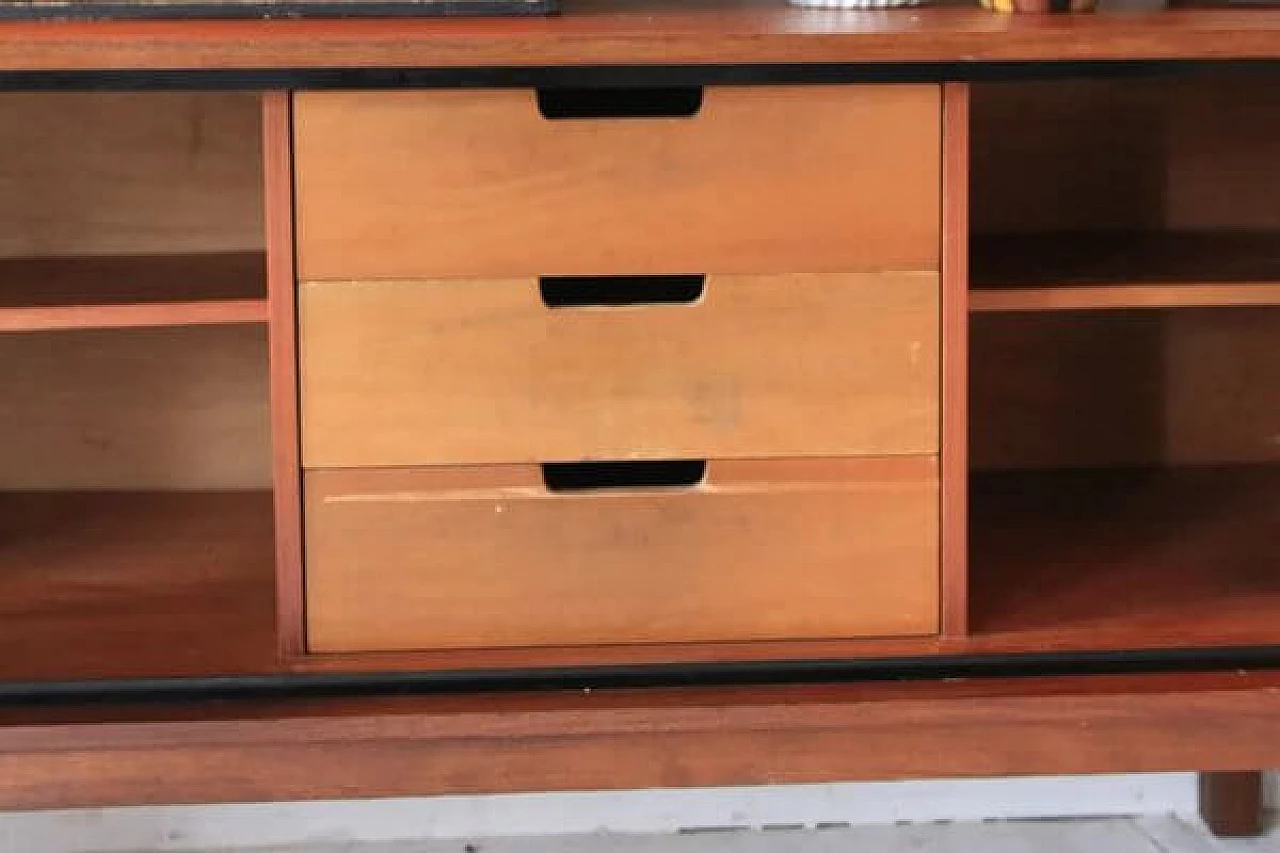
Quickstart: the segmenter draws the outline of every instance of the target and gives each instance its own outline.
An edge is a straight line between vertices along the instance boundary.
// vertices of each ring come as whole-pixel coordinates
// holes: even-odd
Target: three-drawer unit
[[[940,92],[933,84],[631,90],[322,92],[295,96],[294,123],[307,648],[315,653],[535,648],[801,640],[933,634],[939,623],[938,561]]]

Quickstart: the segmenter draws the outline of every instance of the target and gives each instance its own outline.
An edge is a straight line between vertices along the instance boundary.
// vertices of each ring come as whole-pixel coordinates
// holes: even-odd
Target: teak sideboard
[[[589,2],[547,19],[0,23],[0,631],[0,805],[24,807],[1121,771],[1202,770],[1207,814],[1224,833],[1250,829],[1259,768],[1280,765],[1280,90],[1280,11],[1109,11],[1087,16],[999,16],[962,6],[864,14],[800,11],[775,2]]]

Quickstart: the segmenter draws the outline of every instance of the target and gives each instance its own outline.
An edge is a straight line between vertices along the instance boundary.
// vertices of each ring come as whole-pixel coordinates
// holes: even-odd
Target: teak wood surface
[[[968,633],[969,615],[968,585],[969,387],[969,238],[970,86],[952,82],[943,86],[943,118],[941,191],[941,287],[939,336],[941,356],[940,387],[940,484],[941,632],[944,637],[963,637]]]
[[[691,487],[627,488],[560,493],[547,490],[537,465],[308,471],[305,476],[308,646],[318,652],[389,651],[823,638],[936,633],[938,620],[937,469],[935,457],[895,457],[882,459],[711,462],[704,482]]]
[[[1279,764],[1280,682],[1273,671],[643,691],[15,709],[0,711],[0,801],[11,807],[777,782],[984,774],[1196,769],[1235,772]],[[1053,312],[1045,319],[990,313],[975,323],[975,463],[1021,469],[977,506],[1018,535],[990,549],[1000,560],[983,579],[1003,592],[1003,613],[979,612],[972,635],[807,644],[744,644],[762,657],[1104,649],[1275,642],[1280,585],[1275,582],[1277,468],[1274,437],[1275,311],[1224,309],[1212,312],[1111,313],[1094,322]],[[934,8],[902,15],[819,16],[773,3],[584,3],[557,19],[522,21],[0,24],[0,69],[467,68],[502,65],[1280,58],[1280,12],[1257,11],[1001,17],[969,8]],[[1105,90],[1083,136],[1052,115],[1080,94],[1028,90],[1006,102],[973,88],[975,116],[1006,108],[1019,132],[975,136],[974,154],[1002,163],[1014,192],[992,207],[975,194],[975,230],[1011,223],[1067,231],[1073,214],[1116,227],[1166,230],[1277,228],[1274,194],[1267,189],[1275,124],[1250,85],[1198,93],[1171,85],[1172,112],[1146,91]],[[128,331],[108,344],[100,331],[75,333],[30,361],[45,344],[5,338],[6,352],[38,369],[9,380],[46,408],[19,436],[49,441],[43,457],[10,443],[20,486],[93,489],[135,480],[160,489],[265,484],[265,376],[261,329],[191,329],[195,349],[169,344],[169,330]],[[189,672],[254,671],[269,640],[266,593],[236,594],[233,578],[165,572],[172,547],[185,567],[252,568],[269,560],[264,496],[144,496],[132,502],[62,494],[38,500],[17,494],[13,522],[71,505],[89,533],[26,540],[51,571],[4,574],[17,588],[14,624],[40,617],[50,580],[73,566],[91,578],[103,569],[144,618],[131,631],[125,613],[82,598],[53,643],[37,642],[29,659],[64,677],[96,667],[79,632],[95,623],[115,643],[91,647],[134,675],[151,651]],[[227,97],[227,121],[202,119],[200,102],[160,134],[159,152],[100,157],[98,149],[67,133],[54,164],[88,151],[88,188],[119,164],[156,158],[157,172],[122,170],[93,191],[100,194],[142,175],[142,228],[117,230],[110,215],[56,238],[167,240],[166,185],[224,187],[233,210],[189,206],[188,252],[261,251],[255,215],[239,216],[257,161],[235,129],[252,99]],[[300,657],[302,612],[293,347],[286,95],[271,94],[267,109],[275,459],[284,619],[297,623],[282,648],[293,671],[433,663],[430,658]],[[85,410],[110,416],[108,442],[48,414],[67,362],[111,346],[148,373],[95,389]],[[1065,168],[1014,169],[991,139],[1029,140],[1030,163],[1054,152],[1079,166],[1093,150],[1113,153],[1063,206],[1037,206],[1035,196]],[[1078,489],[1044,466],[1255,462],[1243,467],[1112,473],[1116,486],[1102,491],[1086,472]],[[954,353],[965,332],[954,294],[962,247],[943,246],[944,352]],[[177,663],[186,606],[224,603],[227,621],[199,625],[208,644]],[[666,644],[661,654],[680,660],[740,660],[745,647]],[[962,225],[954,146],[946,151],[943,222]],[[190,363],[190,376],[213,377],[197,404],[159,383]],[[212,149],[236,165],[225,174],[174,175]],[[75,548],[130,532],[141,558],[111,547],[93,548],[96,564]],[[1102,514],[1098,527],[1081,529],[1058,505],[1064,497]],[[224,501],[237,533],[220,537],[199,508]],[[943,407],[956,406],[963,365],[948,363]],[[957,508],[943,519],[944,547],[955,552]],[[1060,564],[1034,555],[1066,543],[1075,546]],[[964,434],[950,408],[941,430],[949,442]],[[1028,396],[1062,365],[1063,384]],[[5,133],[40,130],[38,122],[8,122]],[[651,653],[614,650],[615,661],[642,660]],[[206,561],[220,549],[241,552],[244,559]],[[140,648],[148,624],[165,640]],[[8,252],[59,254],[48,245]],[[960,89],[946,95],[954,118]],[[168,511],[184,520],[154,525]],[[956,495],[954,470],[943,486]]]
[[[303,558],[297,316],[297,286],[294,263],[291,98],[287,92],[265,93],[262,101],[263,199],[267,227],[265,233],[269,311],[269,367],[271,474],[274,501],[275,589],[275,631],[280,663],[285,663],[305,653]]]
[[[544,118],[533,89],[299,93],[294,105],[298,271],[301,280],[340,279],[731,273],[752,274],[937,269],[941,97],[938,85],[790,86],[706,87],[697,113],[686,117]]]
[[[548,308],[535,279],[312,282],[300,286],[302,461],[307,468],[682,458],[751,458],[936,454],[938,450],[938,279],[935,273],[709,276],[697,303]],[[607,291],[608,281],[587,286]]]
[[[5,282],[0,297],[0,332],[195,325],[267,323],[267,311],[262,254],[238,253],[80,257],[44,257],[0,259],[0,281]]]
[[[1223,10],[1128,11],[1123,2],[1102,13],[1086,15],[1000,15],[964,3],[913,10],[905,14],[839,15],[790,7],[774,0],[566,0],[561,16],[529,19],[333,21],[75,22],[7,23],[0,25],[0,69],[19,70],[395,68],[469,68],[503,66],[945,62],[1094,60],[1273,59],[1280,57],[1280,10]]]
[[[8,711],[0,728],[0,800],[7,808],[322,798],[366,796],[757,784],[1033,773],[1206,770],[1233,771],[1280,765],[1280,683],[1274,673],[1233,673],[765,687],[261,702]]]
[[[268,414],[265,329],[259,325],[215,325],[180,328],[104,329],[0,334],[0,362],[12,368],[0,371],[0,446],[4,446],[0,490],[210,490],[264,489],[269,486],[270,445],[266,429]]]
[[[279,670],[274,648],[271,498],[266,491],[0,491],[0,539],[4,544],[4,570],[0,575],[0,641],[9,652],[0,662],[1,681],[59,678],[64,680],[186,676],[194,673],[263,674]]]
[[[201,255],[263,251],[261,138],[258,94],[242,92],[4,92],[0,100],[0,258]]]

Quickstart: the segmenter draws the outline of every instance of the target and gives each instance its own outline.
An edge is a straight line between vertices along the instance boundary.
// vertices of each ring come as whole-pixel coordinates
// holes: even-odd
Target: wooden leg
[[[1250,837],[1260,835],[1263,831],[1263,774],[1259,771],[1241,772],[1219,772],[1201,773],[1199,777],[1200,811],[1203,819],[1213,834],[1219,837]]]

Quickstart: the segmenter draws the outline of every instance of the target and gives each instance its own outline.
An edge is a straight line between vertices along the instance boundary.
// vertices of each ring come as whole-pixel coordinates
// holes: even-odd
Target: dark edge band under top
[[[343,68],[50,71],[0,71],[0,91],[82,91],[211,90],[445,88],[611,87],[782,84],[887,83],[1135,77],[1159,77],[1195,74],[1209,69],[1274,70],[1280,67],[1280,59],[1272,60],[1134,60],[905,63],[587,66],[442,68]]]
[[[1139,675],[1280,670],[1280,646],[978,655],[947,655],[891,658],[795,660],[436,671],[104,679],[56,681],[0,682],[0,707],[304,699],[693,687],[722,687],[993,679],[1114,675]]]

